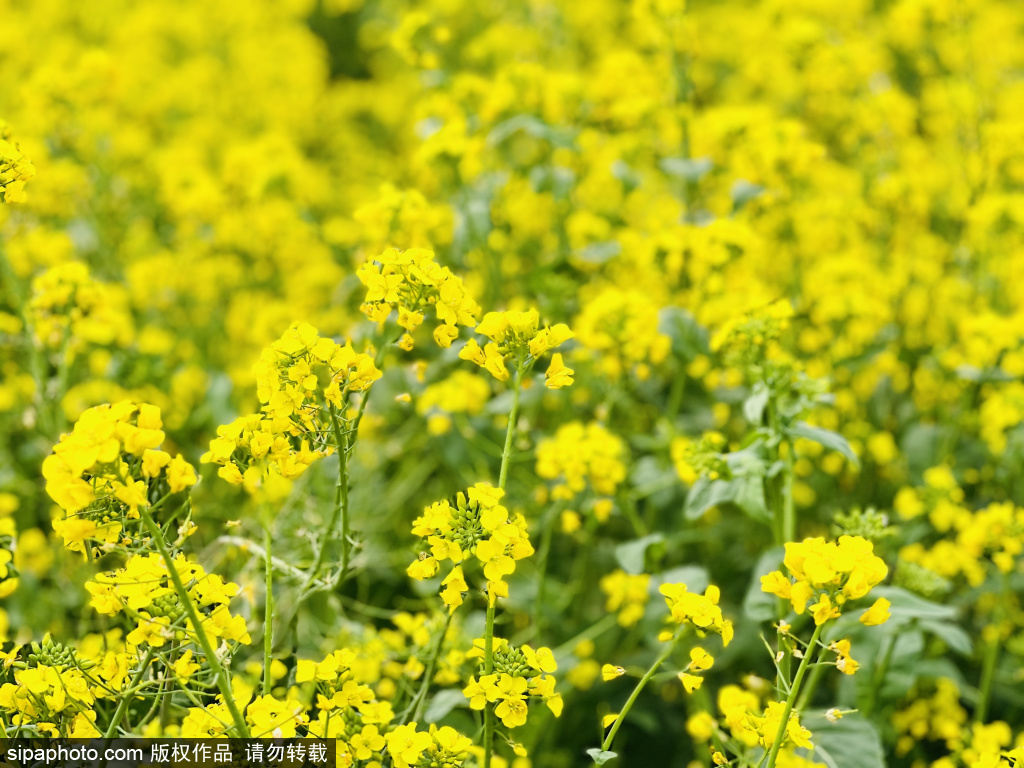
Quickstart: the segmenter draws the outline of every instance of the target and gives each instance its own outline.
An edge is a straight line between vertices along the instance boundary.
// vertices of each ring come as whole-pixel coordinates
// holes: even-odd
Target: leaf
[[[442,689],[434,694],[429,705],[424,714],[424,718],[427,723],[437,723],[454,709],[468,702],[461,690],[446,690]]]
[[[820,444],[829,449],[839,452],[855,466],[859,466],[859,459],[853,451],[845,437],[833,431],[818,427],[814,427],[803,421],[799,421],[784,431],[791,437],[807,439]]]
[[[957,611],[956,607],[943,605],[926,600],[900,587],[890,586],[882,586],[873,589],[871,595],[876,598],[883,597],[889,600],[891,604],[890,612],[891,616],[890,622],[895,621],[902,624],[913,619],[934,620],[949,620],[956,617]]]
[[[615,241],[607,241],[588,245],[576,251],[574,255],[581,260],[591,264],[599,265],[607,262],[619,255],[622,249],[621,244]]]
[[[769,400],[769,389],[765,383],[759,381],[754,385],[752,393],[743,403],[743,412],[745,417],[750,424],[756,426],[760,425],[762,421],[764,412]]]
[[[546,141],[557,147],[570,148],[574,145],[573,137],[566,132],[550,126],[535,116],[526,114],[520,114],[512,117],[500,123],[493,128],[487,137],[488,145],[495,146],[501,143],[516,133],[521,131],[535,138]]]
[[[697,182],[713,168],[713,161],[708,157],[696,158],[682,158],[669,157],[659,160],[659,166],[664,173],[690,182]]]
[[[597,765],[602,765],[614,758],[617,757],[617,753],[609,751],[604,751],[599,748],[592,748],[587,750],[587,753]]]
[[[874,725],[869,721],[857,715],[849,715],[834,723],[830,722],[822,715],[811,715],[804,718],[802,723],[812,731],[815,748],[811,753],[812,759],[831,768],[886,768],[885,756],[880,737]]]
[[[973,650],[973,643],[971,637],[962,628],[955,624],[947,622],[930,620],[921,620],[918,625],[924,630],[934,635],[940,639],[952,650],[965,656],[969,656]]]
[[[744,179],[738,179],[731,186],[730,193],[733,203],[733,212],[738,211],[747,203],[762,195],[766,191],[763,186],[750,182]]]
[[[760,622],[776,619],[776,603],[778,599],[773,595],[762,591],[760,578],[779,568],[784,556],[784,549],[780,547],[775,547],[762,554],[754,568],[750,584],[743,601],[743,611],[750,619]]]
[[[757,475],[748,475],[737,478],[730,482],[737,484],[738,488],[735,500],[736,505],[740,507],[742,511],[755,520],[766,523],[772,523],[772,514],[768,508],[764,493],[764,486],[762,478]]]
[[[732,502],[751,518],[763,522],[770,522],[772,518],[766,503],[762,478],[760,474],[746,474],[727,480],[709,480],[705,478],[698,479],[691,488],[684,507],[684,514],[687,519],[692,520],[702,517],[710,508]]]
[[[635,575],[645,572],[645,554],[647,549],[651,544],[663,541],[664,537],[662,533],[656,532],[635,540],[618,545],[615,550],[615,556],[621,566],[627,573]]]
[[[712,507],[731,501],[734,490],[727,482],[718,480],[714,481],[701,477],[696,480],[688,493],[684,508],[684,516],[689,520],[699,519]]]
[[[693,315],[683,308],[674,306],[668,306],[661,309],[658,316],[658,332],[671,337],[673,353],[691,361],[697,356],[708,352],[708,341],[707,330],[697,322]]]

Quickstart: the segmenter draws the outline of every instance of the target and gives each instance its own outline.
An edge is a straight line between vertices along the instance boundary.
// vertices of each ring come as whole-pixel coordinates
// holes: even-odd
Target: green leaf
[[[748,475],[735,478],[731,482],[737,485],[735,503],[745,513],[754,520],[770,524],[772,520],[772,514],[768,508],[765,497],[763,480],[760,475]]]
[[[733,203],[733,213],[739,211],[744,205],[760,196],[765,192],[765,188],[761,185],[755,184],[744,179],[737,179],[731,187],[730,193]]]
[[[769,388],[765,383],[759,381],[754,385],[752,393],[743,403],[743,412],[745,417],[750,424],[756,426],[760,425],[762,421],[764,412],[769,400]]]
[[[810,753],[814,761],[832,768],[886,768],[885,756],[880,737],[874,725],[859,715],[849,715],[834,723],[828,721],[824,715],[808,715],[802,719],[802,724],[811,730],[815,749]]]
[[[438,722],[442,719],[454,709],[467,703],[467,699],[460,690],[442,690],[438,691],[432,696],[431,701],[424,714],[424,720],[429,724]]]
[[[576,257],[588,263],[598,265],[606,263],[620,254],[622,249],[621,244],[615,241],[608,241],[590,244],[575,252]]]
[[[804,438],[818,443],[831,450],[838,451],[855,466],[859,466],[859,459],[853,451],[845,437],[833,431],[818,427],[814,427],[803,421],[799,421],[785,430],[786,434],[793,438]]]
[[[943,605],[926,600],[900,587],[890,586],[880,586],[872,590],[871,596],[877,599],[883,597],[890,601],[891,622],[900,624],[908,622],[913,619],[934,620],[940,621],[954,619],[957,614],[957,609],[952,606]]]
[[[732,501],[732,495],[734,491],[727,482],[718,480],[713,481],[703,477],[696,479],[688,494],[684,507],[684,514],[687,520],[699,519],[711,508],[724,503]]]
[[[587,750],[587,753],[597,765],[602,765],[614,758],[617,757],[617,753],[609,751],[604,751],[599,748],[592,748]]]
[[[656,532],[635,540],[618,545],[615,550],[615,557],[625,572],[635,575],[645,572],[645,554],[647,549],[651,544],[663,541],[664,537],[662,533]]]
[[[709,158],[682,158],[668,157],[659,160],[659,166],[664,173],[691,182],[697,182],[713,168],[713,161]]]
[[[752,473],[735,477],[730,480],[709,480],[705,478],[698,479],[691,488],[684,507],[684,514],[687,519],[692,520],[702,517],[710,508],[728,503],[734,504],[750,517],[761,522],[770,522],[772,517],[765,500],[763,482],[761,475]]]
[[[967,632],[957,625],[952,623],[927,619],[919,621],[919,626],[925,631],[934,635],[940,639],[951,649],[965,656],[969,656],[973,650],[973,642]]]
[[[546,141],[556,147],[569,148],[574,146],[573,137],[566,131],[550,126],[535,116],[527,114],[518,114],[500,123],[493,128],[487,137],[487,143],[491,146],[495,146],[503,142],[516,133],[521,131],[535,138]]]

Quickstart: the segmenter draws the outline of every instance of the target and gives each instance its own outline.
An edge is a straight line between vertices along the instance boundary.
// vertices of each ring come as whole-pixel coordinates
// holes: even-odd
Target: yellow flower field
[[[6,737],[308,737],[334,740],[339,766],[368,768],[569,768],[589,765],[766,768],[1024,768],[1024,4],[1016,0],[530,0],[501,3],[438,0],[0,1],[0,724]]]

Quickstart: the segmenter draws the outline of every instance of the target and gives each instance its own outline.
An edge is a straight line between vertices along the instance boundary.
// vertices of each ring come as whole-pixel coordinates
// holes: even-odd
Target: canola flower
[[[159,5],[98,0],[84,23],[79,6],[59,1],[5,7],[4,67],[0,156],[0,712],[3,728],[26,736],[319,735],[337,739],[340,765],[576,765],[605,728],[594,761],[801,767],[837,756],[834,738],[851,720],[891,764],[1009,768],[1021,764],[1021,487],[1024,406],[1020,247],[1022,6],[1005,0],[765,4],[546,0],[502,6],[345,0]],[[744,635],[722,655],[707,635],[732,632]],[[676,588],[711,578],[721,591]],[[661,631],[658,589],[673,616]]]

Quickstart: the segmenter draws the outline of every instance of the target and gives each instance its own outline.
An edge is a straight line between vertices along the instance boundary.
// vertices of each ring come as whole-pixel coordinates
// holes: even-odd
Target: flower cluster
[[[130,343],[134,334],[132,318],[127,295],[122,287],[95,280],[83,262],[67,262],[55,266],[38,275],[33,281],[29,306],[29,315],[36,338],[42,346],[58,350],[67,344],[66,353],[74,353],[88,344],[102,346],[115,344],[122,347]]]
[[[353,393],[365,393],[382,374],[369,354],[356,352],[350,342],[342,346],[330,338],[319,336],[315,328],[305,323],[295,323],[264,352],[254,368],[262,413],[241,417],[229,424],[218,427],[218,436],[210,442],[210,450],[201,457],[201,462],[219,464],[218,475],[232,484],[245,484],[247,488],[267,487],[270,494],[279,479],[293,480],[317,459],[348,445],[350,432],[357,417],[350,413],[349,397]]]
[[[619,485],[625,480],[627,452],[623,441],[599,422],[586,423],[575,421],[560,426],[552,438],[541,441],[537,448],[536,472],[541,478],[557,481],[551,494],[554,499],[571,500],[583,492],[589,484],[595,493],[607,496],[614,495]]]
[[[432,724],[426,732],[416,730],[418,724],[414,722],[404,725],[399,725],[385,737],[386,749],[395,768],[419,768],[419,766],[442,766],[446,768],[459,768],[469,756],[472,741],[449,726],[438,727]],[[367,759],[363,755],[356,753],[357,759]],[[370,752],[367,747],[363,752]]]
[[[561,716],[563,705],[561,694],[554,692],[556,681],[552,673],[556,671],[557,665],[551,649],[542,647],[535,650],[528,645],[514,647],[504,639],[493,638],[494,672],[471,677],[463,692],[473,709],[482,710],[489,703],[495,704],[495,714],[507,728],[514,728],[526,724],[528,709],[528,699],[532,697],[543,701],[555,716]],[[480,639],[474,642],[474,649],[469,656],[483,657],[484,640]]]
[[[512,361],[518,373],[526,373],[541,356],[572,338],[574,334],[565,323],[539,329],[539,316],[536,310],[488,312],[476,327],[476,332],[490,339],[482,348],[475,339],[470,339],[459,353],[460,358],[468,360],[485,369],[497,380],[505,381],[509,379],[508,361]],[[545,376],[545,386],[555,389],[571,385],[574,371],[565,366],[561,353],[554,353]]]
[[[700,632],[713,632],[722,636],[723,645],[728,646],[732,639],[734,632],[732,621],[724,618],[719,604],[720,592],[719,588],[713,585],[708,586],[703,595],[690,592],[685,583],[664,583],[659,588],[659,592],[664,596],[670,612],[670,621],[677,625],[690,624]],[[661,636],[661,640],[670,640],[676,632],[667,630]]]
[[[195,469],[179,455],[172,456],[158,447],[165,441],[160,411],[156,406],[124,401],[90,408],[83,413],[70,433],[64,435],[42,464],[47,493],[66,514],[53,524],[69,549],[82,552],[89,542],[97,542],[105,550],[117,544],[127,547],[136,542],[140,507],[154,506],[167,495],[189,490],[198,480]]]
[[[478,483],[463,493],[457,493],[453,504],[446,500],[439,501],[424,509],[424,513],[413,522],[413,533],[424,539],[429,546],[408,568],[408,575],[419,580],[430,578],[438,572],[440,562],[449,560],[455,565],[442,582],[442,599],[452,610],[463,603],[463,595],[468,589],[461,564],[472,555],[482,564],[490,600],[508,596],[507,585],[504,578],[515,571],[515,562],[531,555],[534,551],[528,536],[525,519],[520,513],[511,518],[508,511],[500,502],[505,492],[486,483]]]
[[[727,445],[726,438],[719,432],[711,431],[703,434],[699,440],[695,441],[683,436],[675,437],[670,446],[671,457],[677,473],[681,480],[691,486],[702,476],[712,480],[730,477],[730,471],[722,453]]]
[[[643,616],[650,597],[649,588],[650,578],[648,574],[631,575],[620,569],[618,569],[600,578],[600,588],[608,596],[605,608],[609,613],[617,612],[617,621],[621,627],[634,627]]]
[[[658,307],[643,292],[610,286],[603,288],[584,303],[581,312],[573,321],[581,348],[580,358],[596,360],[596,369],[609,378],[616,379],[627,373],[633,373],[640,379],[648,379],[652,369],[665,361],[671,349],[671,339],[659,330]]]
[[[761,578],[762,590],[791,602],[794,611],[799,615],[806,610],[809,602],[815,601],[810,608],[817,626],[838,617],[847,601],[861,599],[886,577],[888,568],[883,560],[873,553],[873,543],[858,536],[842,536],[835,542],[827,542],[822,538],[809,538],[800,543],[786,543],[784,563],[793,581],[777,570]],[[879,613],[876,608],[869,616],[874,617]]]
[[[784,703],[772,701],[768,703],[763,712],[759,715],[747,714],[746,719],[746,727],[757,736],[757,743],[767,748],[772,747],[775,743],[786,708]],[[813,747],[811,740],[812,733],[800,724],[799,715],[794,711],[789,713],[785,727],[783,744],[790,743],[796,746],[809,749]]]
[[[8,204],[25,202],[26,198],[24,190],[25,182],[29,180],[35,176],[35,169],[32,163],[20,149],[18,143],[14,138],[10,126],[4,121],[0,119],[0,202]]]
[[[414,343],[412,333],[425,321],[424,312],[430,305],[434,307],[438,323],[433,332],[433,338],[439,346],[448,348],[458,336],[458,326],[471,327],[476,325],[480,308],[465,291],[462,280],[449,269],[438,264],[432,251],[421,248],[414,248],[404,251],[392,248],[374,259],[363,264],[356,273],[367,291],[361,311],[374,321],[383,324],[397,307],[397,324],[406,331],[398,343],[404,350],[412,350]]]
[[[101,614],[111,616],[124,612],[138,625],[125,639],[132,645],[159,648],[174,640],[187,640],[195,642],[196,630],[173,586],[166,562],[158,553],[133,555],[119,570],[99,574],[85,585],[91,596],[91,606]],[[230,613],[228,603],[240,592],[237,584],[223,581],[218,575],[206,572],[201,565],[187,560],[183,554],[174,559],[175,570],[186,588],[188,596],[199,612],[203,630],[209,636],[244,644],[251,642],[244,618]]]

